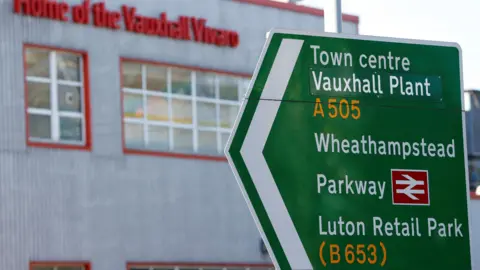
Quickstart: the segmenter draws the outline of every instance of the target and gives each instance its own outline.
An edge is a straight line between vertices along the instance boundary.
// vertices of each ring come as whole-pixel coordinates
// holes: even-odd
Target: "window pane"
[[[50,139],[51,137],[51,121],[50,116],[38,115],[32,114],[28,114],[29,134],[30,138],[35,138]]]
[[[45,50],[37,49],[30,49],[30,48],[26,50],[27,76],[46,77],[50,77],[49,66],[49,51]]]
[[[215,98],[215,75],[213,74],[206,73],[200,72],[196,72],[197,96],[202,97]]]
[[[191,95],[191,71],[189,70],[177,68],[171,68],[172,91],[173,94],[190,95]]]
[[[218,153],[217,148],[217,143],[216,132],[204,131],[199,131],[198,134],[198,148],[199,152],[206,153]]]
[[[82,130],[82,120],[79,118],[64,117],[60,117],[60,139],[63,140],[70,140],[81,141],[83,137]]]
[[[142,85],[141,64],[134,63],[128,62],[123,62],[122,64],[123,80],[123,87],[131,88],[135,88],[142,89]]]
[[[174,145],[174,149],[175,151],[188,152],[193,152],[193,134],[192,130],[186,129],[174,129],[173,131]]]
[[[189,100],[172,99],[172,108],[173,114],[172,121],[177,123],[186,124],[192,124],[192,104],[190,100]]]
[[[240,85],[241,90],[241,94],[240,99],[243,99],[245,95],[248,90],[249,85],[250,81],[250,79],[242,79]]]
[[[143,110],[143,99],[142,95],[138,94],[123,93],[123,103],[124,117],[137,118],[142,118],[144,113]]]
[[[57,59],[57,74],[58,79],[64,80],[75,81],[80,81],[81,76],[80,75],[80,56],[78,55],[63,53],[57,53],[56,59]]]
[[[221,133],[221,143],[222,147],[221,145],[222,149],[221,147],[222,150],[222,152],[225,147],[230,135],[230,133]]]
[[[32,270],[54,270],[54,267],[44,266],[34,266],[33,265]]]
[[[127,147],[132,148],[143,148],[144,146],[144,136],[143,125],[137,124],[133,124],[125,123],[124,126],[125,143]]]
[[[162,66],[147,65],[147,84],[146,88],[149,90],[161,91],[162,92],[167,92],[167,68]]]
[[[76,87],[63,85],[58,85],[58,107],[60,111],[66,111],[81,112],[81,89],[80,87]]]
[[[219,85],[220,93],[219,91],[220,97],[220,99],[238,101],[238,79],[233,77],[225,76],[219,76]]]
[[[36,108],[49,109],[51,108],[50,103],[50,84],[46,83],[40,83],[28,82],[27,86],[28,92],[28,106],[31,108]]]
[[[168,150],[169,148],[169,128],[167,127],[155,126],[149,126],[148,128],[149,140],[148,148],[160,150]]]
[[[63,267],[58,267],[57,270],[81,270],[85,269],[81,266],[61,266]]]
[[[224,128],[229,128],[233,127],[233,125],[236,119],[238,111],[238,106],[234,105],[220,105],[220,122],[221,122],[220,126]]]
[[[147,116],[149,120],[160,121],[169,121],[168,112],[168,101],[165,97],[153,96],[147,96]]]
[[[198,124],[199,126],[210,127],[214,127],[217,125],[216,122],[216,104],[214,103],[201,102],[197,102],[197,110]]]

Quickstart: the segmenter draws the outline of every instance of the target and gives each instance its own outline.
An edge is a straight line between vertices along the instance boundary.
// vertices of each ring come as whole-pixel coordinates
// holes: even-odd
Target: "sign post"
[[[326,8],[324,24],[324,28],[325,32],[340,33],[342,32],[342,9],[341,0],[330,0],[328,2],[330,6],[330,7]]]
[[[301,270],[312,269],[471,269],[467,169],[462,87],[461,50],[456,44],[322,33],[275,30],[269,34],[241,109],[225,151],[230,164],[277,268]]]

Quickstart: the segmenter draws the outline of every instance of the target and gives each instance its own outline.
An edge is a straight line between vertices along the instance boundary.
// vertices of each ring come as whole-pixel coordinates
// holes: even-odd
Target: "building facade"
[[[0,85],[0,263],[0,269],[20,270],[217,269],[272,269],[271,262],[261,244],[260,236],[223,153],[223,149],[268,32],[272,27],[320,31],[324,29],[323,11],[287,3],[277,3],[264,0],[112,0],[106,1],[0,0]],[[344,33],[358,33],[358,17],[344,15]]]

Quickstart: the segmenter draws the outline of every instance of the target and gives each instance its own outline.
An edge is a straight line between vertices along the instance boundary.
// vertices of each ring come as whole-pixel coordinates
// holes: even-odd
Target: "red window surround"
[[[293,3],[289,3],[267,0],[232,0],[234,1],[244,3],[263,6],[280,9],[287,10],[295,12],[302,13],[319,16],[324,17],[324,10],[305,6],[297,5]],[[359,22],[359,17],[354,15],[342,14],[343,21],[352,22],[358,24]]]
[[[83,267],[87,270],[92,270],[90,262],[86,261],[34,261],[30,262],[29,270],[35,270],[34,267],[40,267],[44,266],[49,267],[77,267]]]
[[[200,268],[215,267],[238,268],[274,268],[274,264],[249,263],[251,264],[241,263],[207,263],[201,262],[203,263],[181,262],[127,262],[127,270],[136,267],[151,267],[149,266],[158,267],[191,267]]]
[[[25,43],[23,46],[24,76],[24,93],[26,128],[26,144],[30,147],[38,147],[62,149],[91,151],[92,140],[91,139],[91,121],[90,98],[89,75],[89,61],[87,52],[83,51],[55,47],[43,45]],[[59,52],[73,53],[81,55],[83,62],[83,85],[84,93],[82,97],[82,102],[84,102],[85,132],[85,143],[82,145],[78,145],[64,144],[52,142],[34,142],[29,139],[29,131],[28,102],[28,93],[27,70],[26,52],[27,48],[53,50]]]
[[[124,62],[133,62],[141,64],[160,65],[170,67],[174,67],[188,69],[194,71],[207,72],[211,72],[220,74],[236,76],[249,78],[253,75],[245,73],[232,72],[221,70],[204,68],[200,67],[181,65],[155,61],[132,58],[120,57],[120,74],[121,86],[120,84],[121,98],[120,102],[121,108],[121,119],[122,143],[123,153],[127,154],[142,155],[159,156],[176,158],[205,160],[225,162],[227,161],[226,157],[222,156],[210,156],[198,154],[187,154],[171,152],[161,152],[149,150],[130,149],[126,147],[125,137],[124,132],[123,113],[124,109],[123,100],[123,86],[124,86],[122,73],[123,75],[122,64]]]

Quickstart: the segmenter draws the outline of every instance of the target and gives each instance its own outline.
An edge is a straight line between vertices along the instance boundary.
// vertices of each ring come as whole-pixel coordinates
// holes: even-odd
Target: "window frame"
[[[38,266],[41,267],[84,267],[85,270],[92,270],[90,261],[30,261],[29,268],[29,270],[36,270],[33,268]]]
[[[120,57],[119,67],[120,75],[120,86],[121,100],[120,98],[121,113],[122,150],[124,154],[141,155],[145,155],[176,158],[193,159],[227,162],[225,155],[213,155],[198,153],[186,153],[157,150],[128,148],[126,144],[124,122],[124,94],[136,94],[128,87],[124,89],[123,72],[123,65],[125,62],[129,62],[141,65],[148,65],[161,66],[167,68],[173,68],[186,69],[190,71],[190,77],[193,72],[213,73],[217,75],[233,76],[248,79],[252,79],[252,74],[237,72],[232,72],[223,70],[176,64],[165,62],[156,61],[134,58],[124,57]],[[230,101],[220,99],[219,92],[216,98],[200,97],[192,94],[189,99],[184,98],[179,95],[160,92],[154,94],[154,96],[174,98],[175,99],[185,99],[195,103],[195,106],[192,106],[192,112],[197,113],[197,101],[214,104],[223,105],[230,105],[234,103],[238,106],[238,112],[241,108],[241,101],[242,97],[239,94],[239,101]],[[193,127],[192,132],[197,130],[197,136],[199,131],[213,131],[213,129],[221,134],[226,132],[219,127],[200,127],[202,128],[195,127],[196,123],[192,123]],[[142,66],[141,71],[142,81],[146,75],[144,75],[144,66]],[[169,128],[177,125],[182,126],[178,124],[174,125],[167,125]],[[220,80],[216,79],[217,87]],[[217,138],[217,144],[219,144],[219,138]],[[195,140],[191,143],[195,143]],[[197,119],[197,117],[192,118]]]
[[[185,268],[193,270],[199,270],[202,268],[221,268],[224,270],[230,268],[245,268],[245,270],[256,270],[256,268],[267,268],[275,270],[275,266],[273,264],[265,263],[218,263],[198,262],[200,263],[192,262],[127,262],[126,270],[130,270],[134,267],[143,268],[148,267],[152,269],[156,267],[161,268],[172,268],[178,270],[181,268]]]
[[[58,149],[81,150],[91,151],[92,146],[91,127],[90,89],[89,84],[89,62],[88,53],[85,51],[29,43],[24,43],[23,45],[24,87],[25,125],[25,137],[27,147],[37,147]],[[83,141],[81,142],[55,141],[51,139],[39,140],[33,140],[30,138],[29,117],[29,111],[39,111],[39,109],[31,108],[29,110],[28,101],[28,83],[31,82],[43,82],[41,81],[52,83],[52,73],[49,78],[30,80],[33,78],[28,79],[27,52],[28,49],[41,49],[50,51],[55,51],[57,56],[60,53],[76,54],[81,58],[79,74],[80,72],[80,83],[73,85],[81,87],[81,104],[82,112],[78,113],[77,112],[67,113],[63,112],[57,113],[60,118],[63,115],[76,115],[74,119],[82,119],[82,135]],[[70,85],[69,80],[58,80],[56,77],[53,81],[58,86],[58,81],[62,81],[62,85]],[[51,54],[50,54],[49,65],[51,71],[52,58]],[[50,111],[47,115],[53,115]],[[51,89],[49,93],[53,93]],[[58,94],[58,87],[56,92]]]

